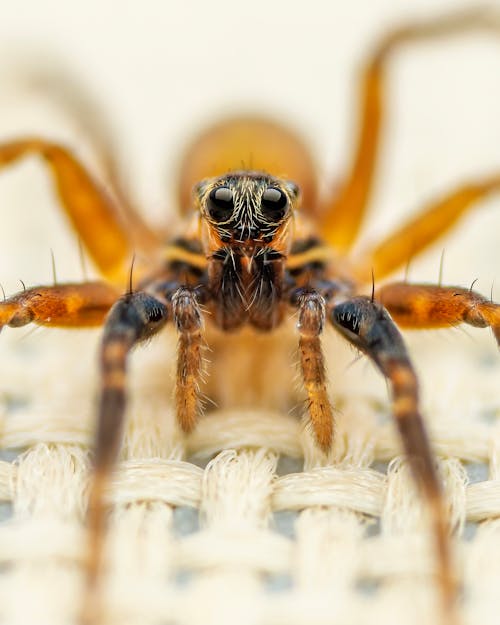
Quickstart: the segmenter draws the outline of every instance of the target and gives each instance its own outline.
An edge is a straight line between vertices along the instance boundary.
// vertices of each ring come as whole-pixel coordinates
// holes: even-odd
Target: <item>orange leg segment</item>
[[[73,328],[98,326],[102,324],[106,314],[113,304],[119,298],[119,294],[113,287],[101,282],[89,282],[78,284],[66,284],[34,287],[19,293],[0,303],[0,329],[6,325],[13,327],[20,327],[32,322],[44,326]]]
[[[393,55],[406,45],[467,32],[494,30],[491,23],[481,14],[473,11],[466,11],[429,22],[409,24],[389,32],[382,40],[376,48],[364,71],[361,84],[360,128],[352,164],[346,180],[339,192],[326,199],[322,208],[323,219],[320,223],[324,239],[340,251],[347,251],[356,239],[369,201],[372,189],[385,113],[385,80],[388,63]]]
[[[59,145],[38,138],[31,138],[0,145],[0,169],[29,154],[41,155],[49,167],[55,181],[57,192],[67,215],[80,238],[101,272],[108,278],[120,284],[124,283],[131,254],[131,247],[126,227],[119,215],[117,208],[108,196],[71,152]]]
[[[378,290],[376,297],[389,311],[398,325],[404,328],[412,328],[416,329],[449,327],[464,323],[477,327],[491,327],[500,347],[500,305],[492,302],[476,292],[458,287],[445,287],[421,284],[393,283],[385,286]]]
[[[365,283],[370,281],[372,270],[376,279],[380,280],[400,267],[406,264],[416,255],[440,237],[455,224],[466,211],[476,206],[478,202],[492,193],[500,193],[500,175],[492,178],[461,186],[454,191],[429,206],[370,250],[366,251],[354,270],[358,278]]]
[[[104,112],[79,81],[67,72],[65,67],[60,67],[56,59],[51,59],[50,67],[22,67],[19,83],[29,84],[31,89],[39,90],[41,95],[50,94],[51,103],[57,106],[57,108],[85,138],[85,142],[90,145],[98,160],[99,172],[116,200],[129,226],[129,232],[135,248],[146,251],[158,246],[167,236],[161,236],[148,225],[131,202],[127,184],[125,184],[115,157],[115,143],[112,129],[113,125]]]

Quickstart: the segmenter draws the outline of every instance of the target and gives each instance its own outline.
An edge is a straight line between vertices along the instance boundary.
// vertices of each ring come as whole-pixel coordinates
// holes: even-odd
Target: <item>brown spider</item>
[[[5,166],[32,152],[41,156],[51,170],[62,205],[84,245],[107,281],[32,287],[0,303],[0,326],[18,327],[30,323],[58,327],[104,326],[101,350],[101,390],[89,511],[89,556],[86,569],[89,592],[85,614],[96,614],[88,605],[97,592],[104,528],[103,492],[120,445],[125,405],[126,367],[131,348],[160,331],[170,321],[179,334],[176,389],[177,422],[185,433],[192,431],[200,415],[202,392],[220,404],[218,392],[203,380],[204,319],[215,368],[223,354],[221,346],[233,341],[236,350],[251,349],[252,331],[270,335],[266,353],[272,362],[280,351],[279,341],[271,342],[277,328],[288,323],[292,310],[298,311],[300,367],[307,396],[307,412],[317,446],[328,453],[334,437],[334,419],[328,395],[320,337],[325,323],[330,324],[349,342],[370,358],[386,378],[392,392],[393,412],[416,479],[431,510],[443,604],[450,619],[456,594],[456,582],[451,563],[447,518],[442,491],[419,410],[417,379],[398,327],[437,328],[463,323],[491,328],[500,344],[500,306],[471,290],[425,284],[389,283],[367,295],[374,276],[380,281],[442,235],[475,203],[500,188],[500,176],[465,184],[423,210],[416,217],[351,263],[345,257],[357,236],[370,197],[383,114],[383,81],[388,58],[404,44],[489,25],[459,16],[429,23],[412,24],[387,34],[367,64],[363,77],[361,129],[352,171],[337,195],[320,199],[310,153],[294,133],[277,123],[255,118],[230,119],[207,130],[186,153],[180,178],[180,205],[186,224],[181,234],[166,243],[123,202],[112,200],[66,147],[33,137],[0,146],[0,166]],[[128,293],[120,294],[135,250],[138,256]],[[256,371],[248,371],[253,400],[257,399]],[[277,408],[287,409],[287,389],[276,398]],[[252,169],[241,169],[241,162],[252,162]]]

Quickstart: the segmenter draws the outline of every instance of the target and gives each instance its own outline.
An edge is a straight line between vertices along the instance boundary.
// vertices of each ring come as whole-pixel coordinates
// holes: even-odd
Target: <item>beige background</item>
[[[7,76],[0,95],[0,131],[5,137],[35,130],[64,138],[67,125],[45,104],[19,89],[19,66],[36,63],[49,69],[60,64],[102,105],[117,140],[118,155],[134,193],[146,211],[161,221],[174,204],[176,158],[183,143],[207,122],[228,112],[246,110],[272,114],[292,123],[310,140],[318,161],[322,182],[340,177],[349,157],[353,133],[353,114],[356,71],[379,35],[394,23],[456,8],[457,2],[360,2],[227,2],[218,0],[209,2],[3,2],[0,26],[0,70]],[[500,45],[491,38],[468,37],[405,52],[391,65],[390,121],[369,233],[371,238],[427,199],[469,176],[499,169],[499,125],[500,83],[497,70]],[[51,233],[57,221],[48,203],[44,177],[35,166],[29,166],[10,183],[10,172],[1,179],[0,194],[3,227],[0,232],[1,268],[15,259],[16,274],[29,282],[50,277],[49,246],[55,251],[59,273],[76,275],[78,265],[70,251],[74,244],[60,248],[59,233]],[[494,267],[496,212],[491,202],[465,223],[458,238],[437,247],[429,257],[430,269],[417,271],[419,277],[435,278],[441,249],[446,246],[445,277],[468,284],[479,277],[479,287],[488,292],[496,274]],[[24,245],[12,234],[16,217],[24,222],[23,236],[36,231],[39,243]],[[2,268],[0,278],[10,291],[16,287]],[[476,234],[483,243],[468,249]],[[34,211],[18,209],[25,201]],[[82,148],[81,136],[72,141]]]

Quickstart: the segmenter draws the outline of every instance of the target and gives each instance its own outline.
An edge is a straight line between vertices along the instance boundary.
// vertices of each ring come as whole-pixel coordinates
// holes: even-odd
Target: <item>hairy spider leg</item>
[[[402,442],[415,478],[420,486],[431,514],[434,536],[438,555],[439,579],[442,595],[444,613],[446,622],[455,623],[455,606],[457,587],[453,569],[446,508],[441,485],[433,463],[433,456],[419,409],[418,382],[401,334],[384,307],[366,297],[354,297],[336,305],[328,307],[327,317],[338,331],[350,342],[369,357],[376,365],[390,385],[392,397],[392,411],[397,424]]]
[[[464,323],[480,328],[491,327],[497,342],[500,348],[500,305],[471,290],[453,286],[444,287],[427,284],[413,284],[397,282],[388,284],[380,288],[376,294],[376,299],[385,306],[400,327],[414,329],[451,327]]]
[[[200,412],[199,384],[202,371],[201,344],[201,312],[194,290],[188,287],[163,282],[149,285],[148,292],[142,291],[127,294],[115,303],[106,319],[101,347],[101,393],[98,411],[93,474],[91,482],[88,513],[89,533],[88,559],[86,568],[87,582],[87,595],[84,602],[82,620],[86,623],[95,623],[100,621],[101,597],[98,582],[101,574],[103,545],[105,533],[105,516],[104,493],[109,481],[109,476],[117,457],[121,442],[126,404],[126,371],[129,354],[134,346],[150,338],[163,328],[168,321],[173,321],[179,333],[178,361],[176,388],[177,417],[182,430],[189,433],[194,427]]]
[[[190,433],[195,427],[201,412],[200,384],[203,373],[203,360],[202,313],[193,289],[186,287],[180,287],[172,297],[173,316],[179,336],[177,362],[176,388],[175,392],[177,420],[182,430],[186,433]]]
[[[480,30],[485,32],[495,30],[489,20],[479,12],[468,10],[454,15],[448,15],[436,20],[408,24],[388,32],[375,48],[374,53],[367,63],[361,79],[360,112],[359,131],[352,163],[346,179],[339,191],[335,190],[322,204],[320,226],[324,239],[341,252],[346,252],[356,240],[371,196],[385,118],[386,79],[387,67],[392,57],[407,45],[429,40]],[[453,218],[453,211],[450,206],[450,214]],[[436,237],[440,233],[436,228]]]
[[[128,227],[122,220],[117,206],[86,169],[69,150],[62,146],[39,138],[29,138],[0,145],[0,169],[27,155],[34,154],[42,157],[48,166],[53,177],[58,195],[64,209],[75,230],[100,271],[107,278],[117,284],[125,283],[132,251]]]
[[[443,235],[470,209],[476,207],[478,202],[491,194],[500,192],[500,176],[496,176],[486,180],[462,185],[441,199],[436,201],[424,209],[402,226],[386,237],[372,248],[362,252],[360,259],[354,263],[353,272],[363,282],[369,282],[372,270],[376,279],[380,280],[410,261],[412,257],[417,255]]]
[[[313,430],[316,442],[323,452],[328,453],[332,447],[334,432],[334,420],[332,408],[328,396],[324,358],[320,338],[324,326],[325,316],[325,300],[322,295],[314,291],[306,289],[300,289],[292,295],[291,302],[298,307],[299,313],[297,327],[300,336],[299,343],[300,364],[304,386],[308,396],[308,414]]]

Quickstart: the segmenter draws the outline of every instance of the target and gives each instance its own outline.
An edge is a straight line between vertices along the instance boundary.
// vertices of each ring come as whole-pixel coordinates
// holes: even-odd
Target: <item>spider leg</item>
[[[328,397],[326,381],[324,358],[320,340],[320,335],[323,329],[325,318],[325,299],[321,294],[313,290],[299,289],[292,294],[291,303],[299,308],[299,320],[297,326],[300,334],[299,343],[300,362],[303,380],[308,398],[308,413],[317,444],[326,454],[332,446],[334,431],[334,422],[332,408]]]
[[[91,146],[97,157],[103,176],[122,210],[129,226],[128,231],[136,247],[146,250],[152,246],[158,246],[159,239],[158,233],[154,232],[137,211],[130,201],[130,196],[119,170],[115,156],[114,138],[110,121],[96,102],[84,88],[81,83],[66,72],[64,67],[60,66],[55,59],[51,59],[50,67],[22,67],[17,77],[18,82],[26,82],[32,90],[34,85],[43,95],[50,94],[51,102],[57,105],[58,109],[65,114],[70,121],[78,127],[80,133]]]
[[[169,312],[167,304],[156,297],[143,292],[136,292],[125,296],[115,303],[110,311],[105,324],[100,356],[101,368],[101,391],[98,415],[92,478],[90,486],[88,516],[89,547],[86,567],[87,585],[87,594],[83,607],[82,622],[87,623],[99,622],[100,609],[98,583],[101,566],[105,524],[104,492],[109,480],[109,476],[119,450],[122,433],[126,402],[125,389],[127,359],[132,348],[137,344],[149,338],[160,330],[168,320]]]
[[[185,433],[191,432],[195,426],[201,411],[201,404],[199,387],[203,373],[202,344],[202,314],[196,295],[193,289],[186,287],[181,287],[175,293],[172,298],[173,315],[179,335],[177,367],[176,389],[175,393],[176,401],[176,412],[179,425]]]
[[[186,433],[193,428],[200,411],[200,404],[198,387],[202,369],[201,348],[201,314],[195,290],[170,282],[150,285],[147,290],[128,294],[117,302],[110,311],[105,324],[101,348],[101,394],[99,407],[94,462],[94,471],[90,489],[88,517],[89,527],[89,548],[86,572],[88,594],[84,607],[83,622],[94,623],[99,620],[100,600],[98,585],[101,566],[105,524],[104,492],[108,484],[109,476],[119,450],[126,404],[125,388],[127,360],[133,347],[156,334],[169,320],[173,320],[179,332],[178,367],[176,391],[178,418],[181,427]]]
[[[411,284],[398,282],[383,286],[376,292],[376,298],[387,308],[398,325],[402,327],[419,329],[424,328],[439,328],[453,326],[464,323],[477,327],[491,327],[500,348],[500,305],[491,301],[471,290],[453,286],[445,287],[426,284]]]
[[[326,198],[322,210],[323,218],[320,223],[323,238],[340,251],[347,251],[357,237],[371,194],[377,162],[383,126],[385,122],[385,82],[388,65],[393,56],[407,45],[429,40],[438,40],[443,37],[479,30],[486,32],[494,30],[494,25],[483,14],[470,10],[427,21],[407,24],[388,32],[377,45],[363,72],[361,83],[359,131],[355,150],[350,170],[345,181],[339,191]]]
[[[415,478],[420,486],[432,516],[433,529],[438,556],[439,576],[444,608],[449,618],[453,613],[457,590],[453,572],[446,508],[441,485],[434,466],[432,453],[422,418],[419,411],[418,381],[405,347],[401,334],[385,309],[379,304],[365,297],[355,297],[329,307],[327,315],[334,327],[350,342],[368,356],[373,361],[390,384],[392,396],[392,409],[400,434],[402,442]]]
[[[43,158],[52,173],[59,198],[67,215],[76,231],[101,272],[110,280],[123,283],[128,271],[127,265],[132,252],[128,228],[121,218],[116,205],[71,152],[62,146],[37,138],[30,138],[0,145],[0,169],[27,155],[36,154]]]
[[[464,213],[491,194],[500,192],[500,175],[492,178],[461,186],[441,199],[431,204],[409,221],[371,249],[366,250],[354,268],[355,273],[363,282],[369,282],[372,270],[378,281],[406,263],[441,236],[455,224]]]
[[[51,286],[39,286],[28,289],[0,302],[0,330],[3,326],[20,327],[32,322],[39,325],[57,327],[89,327],[101,325],[108,311],[120,295],[111,285],[100,282],[87,282],[85,283],[69,283]]]

